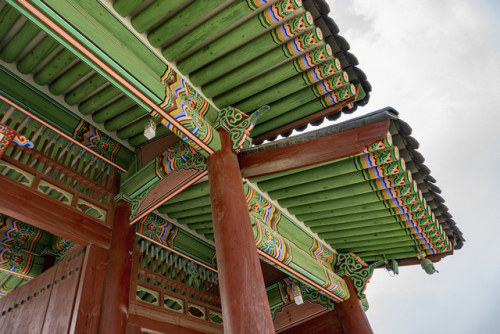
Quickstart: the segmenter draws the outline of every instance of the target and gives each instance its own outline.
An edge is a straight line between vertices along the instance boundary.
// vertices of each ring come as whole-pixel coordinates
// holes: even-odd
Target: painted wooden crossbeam
[[[163,109],[161,105],[166,100],[165,88],[159,79],[168,66],[159,59],[99,3],[74,1],[67,2],[53,1],[44,2],[40,1],[27,2],[23,1],[9,0],[10,4],[36,23],[67,48],[145,109],[150,112],[155,112],[184,139],[189,141],[200,153],[208,155],[218,149],[218,135],[215,131],[208,137],[202,134],[210,129],[199,119],[193,121],[192,117],[183,117],[181,122],[178,118],[180,112],[185,111],[184,107],[178,104],[175,109],[168,112]],[[121,32],[118,34],[109,33],[117,29]],[[140,78],[140,82],[135,78]]]
[[[109,248],[111,233],[110,228],[93,218],[76,209],[64,204],[59,201],[15,181],[3,175],[0,175],[0,187],[7,196],[0,196],[0,212],[15,218],[53,234],[58,235],[75,242],[85,245],[95,244],[104,248]],[[20,210],[17,208],[26,208],[29,204],[29,210]]]
[[[278,208],[252,189],[247,186],[246,189],[248,205],[253,226],[253,231],[256,245],[260,255],[269,263],[318,290],[339,301],[348,298],[348,292],[343,280],[333,272],[336,254],[326,246],[323,241],[319,240],[294,223]]]
[[[20,122],[23,127],[16,130],[20,132],[29,129],[37,128],[58,136],[67,143],[71,143],[85,154],[93,156],[106,165],[111,166],[122,171],[126,171],[132,155],[131,151],[101,131],[63,107],[51,101],[47,97],[40,94],[4,71],[0,71],[0,108],[2,112],[0,121],[7,122]]]
[[[140,170],[121,185],[120,192],[132,202],[131,215],[130,219],[131,223],[135,223],[190,186],[202,178],[207,175],[206,168],[205,158],[185,141],[180,141],[161,154],[154,160]]]
[[[297,144],[249,154],[242,153],[239,157],[239,161],[243,177],[250,178],[268,174],[273,174],[326,162],[349,156],[357,153],[363,150],[364,148],[385,137],[389,128],[389,121],[385,121],[366,126],[366,127],[346,131]]]
[[[103,219],[112,199],[110,187],[113,171],[112,166],[100,159],[100,155],[93,155],[62,136],[15,109],[7,111],[3,118],[8,124],[28,137],[33,141],[23,140],[26,145],[21,146],[17,144],[13,145],[7,149],[0,163],[2,167],[2,173],[23,183],[33,183],[33,177],[41,179],[44,187],[58,189],[62,197],[73,197],[69,193],[76,194],[75,202],[99,212]]]

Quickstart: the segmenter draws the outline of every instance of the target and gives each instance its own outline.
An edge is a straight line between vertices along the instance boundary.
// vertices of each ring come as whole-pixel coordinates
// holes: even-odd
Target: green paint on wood
[[[293,183],[292,178],[288,182],[289,185],[293,184],[293,186],[270,191],[268,191],[269,195],[274,199],[280,199],[300,196],[319,191],[327,190],[364,182],[367,180],[362,173],[357,171],[356,172],[335,176],[329,178],[324,176],[322,179],[315,181],[310,181],[307,183],[297,184]],[[335,170],[334,166],[330,166],[330,169]],[[286,184],[282,185],[286,187]]]
[[[96,112],[92,116],[94,121],[101,123],[106,121],[118,115],[124,111],[134,106],[135,106],[135,102],[130,99],[126,96],[122,96],[116,100]]]
[[[411,237],[405,231],[400,229],[400,230],[381,233],[374,233],[342,238],[329,238],[324,240],[334,247],[334,248],[338,247],[337,244],[344,244],[353,242],[364,241],[367,245],[371,242],[375,244],[378,242],[378,239],[386,239],[390,238],[392,242],[396,241],[397,237],[402,238],[397,240],[407,240]]]
[[[224,76],[209,83],[203,87],[203,92],[208,97],[216,96],[212,99],[217,106],[225,106],[233,104],[294,76],[295,75],[323,62],[332,57],[332,48],[328,45],[324,45],[295,59],[289,61],[284,64],[262,74],[257,77],[246,82],[234,88],[233,87],[243,81],[245,77],[240,78],[236,77],[229,78]]]
[[[305,222],[307,226],[311,227],[316,226],[321,226],[333,224],[343,224],[352,222],[356,222],[366,220],[370,220],[379,218],[383,218],[392,217],[391,212],[387,209],[382,209],[374,211],[366,212],[361,212],[339,216],[312,220],[308,220]]]
[[[89,66],[82,62],[79,62],[74,65],[68,70],[60,76],[49,85],[49,90],[52,94],[57,95],[62,93],[87,74],[90,73],[91,69]]]
[[[46,0],[47,4],[82,34],[94,44],[90,45],[88,41],[82,40],[82,43],[93,50],[97,47],[108,56],[104,60],[120,74],[154,100],[161,101],[166,93],[159,79],[164,72],[165,68],[164,62],[160,59],[131,32],[98,1],[84,1],[70,0],[66,1]]]
[[[104,123],[105,129],[109,131],[115,131],[143,116],[148,113],[140,106],[135,106],[127,110],[120,112],[117,116],[112,118]]]
[[[187,211],[173,212],[169,214],[170,217],[176,219],[180,218],[189,217],[193,215],[197,215],[209,213],[211,214],[212,213],[211,206],[209,205],[207,206],[201,206],[191,210]]]
[[[311,166],[297,170],[294,170],[257,178],[251,178],[252,182],[258,182],[260,189],[267,192],[287,187],[291,185],[299,185],[320,180],[330,177],[341,176],[344,174],[349,174],[357,171],[356,167],[351,158],[344,158],[319,165]]]
[[[82,101],[88,97],[94,92],[101,87],[107,83],[106,79],[100,75],[96,73],[82,83],[66,94],[64,98],[65,102],[70,105],[74,105]]]
[[[399,225],[396,217],[386,217],[382,218],[378,218],[369,220],[364,220],[342,224],[325,225],[313,226],[310,227],[313,232],[318,233],[323,233],[340,231],[351,230],[355,230],[362,229],[366,227],[373,227],[387,225]]]
[[[263,24],[261,15],[256,15],[226,33],[211,43],[202,48],[195,53],[184,59],[177,64],[179,70],[183,73],[190,73],[202,67],[237,47],[252,39],[260,33],[268,29],[268,26]],[[242,46],[249,53],[259,53],[258,45],[265,43],[269,39],[269,35],[260,36],[261,42],[252,41],[248,43],[253,46]],[[289,15],[299,11],[302,7],[289,6],[290,10],[287,10],[283,13]],[[269,47],[275,46],[276,42],[273,42]],[[263,45],[263,50],[268,50]],[[286,0],[283,2],[289,2]]]
[[[277,39],[273,34],[277,29],[256,38],[242,46],[234,50],[230,53],[221,57],[195,72],[190,74],[190,79],[193,84],[197,86],[201,86],[222,75],[273,49],[286,40]],[[320,30],[313,30],[300,36],[304,39],[300,41],[301,45],[296,49],[304,50],[316,45],[317,41],[323,39]],[[313,28],[311,24],[306,24],[300,29],[294,30],[298,33],[302,33],[305,30]],[[312,17],[306,20],[306,14],[311,14],[307,13],[297,17],[298,20],[303,19],[303,22],[312,23]],[[284,57],[287,57],[287,52],[278,47]],[[184,73],[189,73],[180,66],[179,70]],[[294,26],[294,23],[289,24]],[[182,65],[179,62],[178,66]]]
[[[79,105],[79,110],[82,114],[86,114],[93,113],[111,100],[123,93],[113,85],[109,85],[97,93],[96,94]],[[128,99],[131,101],[133,100]]]
[[[50,84],[49,87],[50,92],[55,95],[59,95],[69,88],[75,83],[89,73],[92,69],[82,62],[78,62],[68,70],[65,72]]]
[[[19,18],[20,17],[20,13],[8,4],[5,4],[1,11],[0,12],[0,40],[2,40],[15,23]]]
[[[53,58],[38,72],[34,76],[34,80],[37,84],[42,85],[46,84],[52,80],[65,68],[76,59],[76,56],[66,49],[63,49]]]
[[[193,50],[205,41],[207,41],[248,15],[253,13],[253,9],[250,8],[245,1],[236,1],[204,22],[198,25],[192,30],[180,38],[164,48],[162,53],[168,61],[176,61],[184,54]]]
[[[184,3],[189,2],[186,0],[156,0],[134,17],[131,19],[131,23],[135,30],[136,30],[140,33],[144,32],[156,24],[161,21]]]
[[[366,204],[358,206],[352,206],[334,210],[330,210],[329,215],[324,217],[320,217],[320,215],[311,214],[308,218],[305,214],[300,216],[302,217],[306,216],[305,221],[312,221],[316,219],[322,219],[326,218],[335,217],[360,213],[367,213],[373,211],[383,210],[389,208],[382,202],[373,202],[375,203]],[[374,222],[369,220],[366,222]],[[344,225],[341,229],[345,228]],[[323,210],[321,213],[325,213]],[[395,222],[394,218],[392,221]]]
[[[144,0],[117,0],[113,2],[113,7],[116,11],[118,13],[122,16],[126,16],[130,14],[133,10],[139,6]]]
[[[338,188],[315,192],[307,195],[308,196],[301,196],[290,198],[285,198],[278,201],[282,206],[289,207],[297,206],[325,201],[358,195],[365,193],[369,193],[374,191],[375,189],[372,188],[371,182],[366,182],[362,183],[358,183]]]
[[[352,248],[361,247],[385,247],[385,245],[400,242],[410,242],[414,243],[413,239],[408,235],[403,236],[391,237],[383,237],[378,237],[370,240],[352,241],[342,242],[338,241],[333,245],[335,249],[341,250],[349,250],[352,246]]]
[[[213,226],[213,222],[210,220],[208,220],[204,222],[194,223],[189,225],[188,227],[195,230],[212,228]],[[211,232],[208,233],[213,233],[213,228]]]
[[[59,43],[51,37],[47,35],[27,54],[25,55],[23,59],[18,62],[17,68],[21,73],[26,74],[31,72],[47,57],[59,46]]]
[[[206,206],[211,204],[210,197],[200,197],[202,198],[197,198],[180,202],[174,204],[170,204],[170,202],[160,207],[158,210],[160,213],[164,213],[168,214],[170,212],[176,212],[186,210],[190,210],[194,208],[196,208],[200,206]]]
[[[311,87],[307,87],[291,95],[285,97],[279,96],[281,99],[277,101],[270,104],[269,105],[271,112],[267,113],[262,116],[263,120],[260,120],[261,123],[272,115],[285,113],[289,110],[308,102],[316,98],[317,97]],[[235,107],[246,113],[253,111],[251,110],[238,108],[237,104]],[[253,134],[253,130],[251,133]]]
[[[394,224],[379,225],[377,226],[365,227],[361,229],[356,229],[337,231],[325,232],[321,232],[317,234],[324,239],[338,238],[342,238],[354,236],[358,236],[366,234],[377,233],[384,233],[394,231],[401,231],[401,226],[400,228],[399,224],[394,223]]]
[[[417,251],[416,253],[414,249],[413,251],[409,251],[400,253],[388,253],[380,252],[380,255],[374,256],[363,256],[363,260],[365,261],[369,261],[370,262],[379,260],[385,257],[385,258],[389,260],[393,259],[397,260],[398,259],[411,258],[415,258],[417,255]]]
[[[326,108],[322,103],[322,99],[319,98],[299,106],[291,110],[286,110],[279,113],[274,113],[257,125],[251,133],[251,137],[256,137],[275,129],[305,117],[313,114]]]
[[[134,174],[127,178],[120,186],[120,192],[127,196],[132,198],[142,191],[141,188],[145,185],[156,181],[158,178],[155,171],[156,170],[154,161],[152,161]]]
[[[407,246],[414,247],[415,245],[416,244],[412,241],[400,241],[396,242],[393,242],[380,245],[363,246],[355,247],[350,247],[349,251],[356,253],[356,254],[360,252],[371,251],[383,251],[394,248],[401,247],[409,247]],[[344,250],[338,249],[336,250],[340,251]]]
[[[59,128],[66,133],[71,135],[79,122],[79,118],[65,111],[51,103],[33,90],[28,88],[13,77],[9,75],[4,71],[0,71],[0,87],[2,91],[21,103],[25,106],[29,106],[28,110],[32,111],[36,114],[40,116],[45,120],[49,121],[53,124],[57,124]]]
[[[82,120],[76,115],[48,97],[38,90],[5,70],[4,68],[0,67],[0,89],[4,95],[8,97],[28,110],[56,127],[72,137],[76,129]],[[119,148],[115,155],[114,160],[120,166],[127,168],[131,161],[133,154],[130,150],[118,144]],[[83,159],[79,162],[83,163]]]
[[[269,124],[273,124],[290,122],[312,114],[313,112],[321,110],[337,104],[352,97],[356,94],[356,89],[354,85],[347,85],[339,87],[335,87],[328,79],[312,86],[310,88],[319,99],[313,98],[306,100],[310,102],[303,105],[299,104],[291,105],[289,109],[281,109],[271,115],[259,120],[262,128]],[[268,121],[272,118],[277,118],[277,116],[281,116],[279,120],[275,120],[271,123],[263,124],[261,123]]]
[[[331,217],[337,215],[337,213],[342,214],[347,214],[354,213],[352,211],[365,207],[366,208],[376,207],[380,209],[380,198],[377,193],[365,193],[365,194],[332,200],[319,203],[315,203],[307,205],[292,207],[288,208],[301,220],[311,220]]]
[[[329,78],[328,82],[334,83],[333,87],[339,87],[348,83],[348,77],[346,72],[339,72],[333,67],[334,61],[331,60],[311,70],[291,78],[279,84],[252,96],[243,101],[236,104],[236,107],[245,110],[250,110],[256,106],[269,105],[282,97],[290,95],[323,79]],[[309,74],[314,72],[314,75]]]
[[[187,189],[170,200],[167,204],[171,204],[178,203],[184,201],[202,197],[208,197],[208,199],[210,199],[209,192],[209,186],[208,182],[202,182],[204,183],[199,183],[192,186]]]
[[[35,37],[40,31],[40,29],[30,21],[27,21],[8,43],[4,46],[0,52],[0,59],[1,59],[9,63],[13,62],[24,49]]]
[[[210,12],[226,2],[228,0],[196,0],[184,8],[175,15],[153,30],[148,36],[149,43],[155,47],[159,47],[191,25],[203,17],[209,14]]]
[[[145,117],[124,127],[118,130],[117,133],[118,138],[123,139],[127,139],[141,133],[143,133],[145,125],[149,118]],[[157,125],[157,130],[161,127]]]
[[[179,221],[187,225],[197,223],[207,222],[212,220],[212,214],[210,213],[206,214],[203,214],[189,217],[179,218]]]

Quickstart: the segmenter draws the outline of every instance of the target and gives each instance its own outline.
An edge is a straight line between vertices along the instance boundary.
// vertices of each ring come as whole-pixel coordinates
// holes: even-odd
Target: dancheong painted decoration
[[[325,333],[372,333],[366,316],[369,279],[376,270],[386,269],[396,275],[399,266],[420,265],[429,274],[435,272],[434,264],[462,247],[465,240],[452,217],[406,123],[399,119],[397,110],[388,108],[298,135],[309,126],[335,120],[369,103],[371,87],[332,18],[325,0],[66,0],[0,0],[0,257],[0,329],[14,333],[298,333],[313,328]]]

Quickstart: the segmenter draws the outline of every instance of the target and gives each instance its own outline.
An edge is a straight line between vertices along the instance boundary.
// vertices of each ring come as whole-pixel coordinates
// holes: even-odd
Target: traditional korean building
[[[447,209],[408,125],[389,107],[354,119],[298,135],[304,128],[351,113],[368,102],[371,88],[334,21],[328,16],[329,8],[323,0],[99,0],[0,0],[0,271],[0,332],[14,333],[372,333],[365,314],[368,304],[364,291],[376,267],[397,273],[399,266],[420,265],[429,275],[435,271],[433,264],[462,247],[464,239]]]

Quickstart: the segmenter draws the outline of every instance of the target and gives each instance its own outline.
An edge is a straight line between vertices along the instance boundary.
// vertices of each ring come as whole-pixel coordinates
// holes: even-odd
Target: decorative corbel
[[[250,135],[250,131],[254,128],[257,119],[270,109],[269,106],[263,106],[249,116],[245,114],[241,111],[235,108],[228,106],[220,110],[213,126],[217,129],[222,128],[230,134],[233,145],[233,149],[237,154],[243,149],[243,144]]]
[[[365,311],[368,309],[368,304],[364,292],[368,283],[371,278],[376,267],[382,264],[386,264],[386,260],[380,260],[369,265],[353,253],[340,253],[337,257],[337,262],[335,266],[335,273],[340,276],[346,276],[351,279]]]

